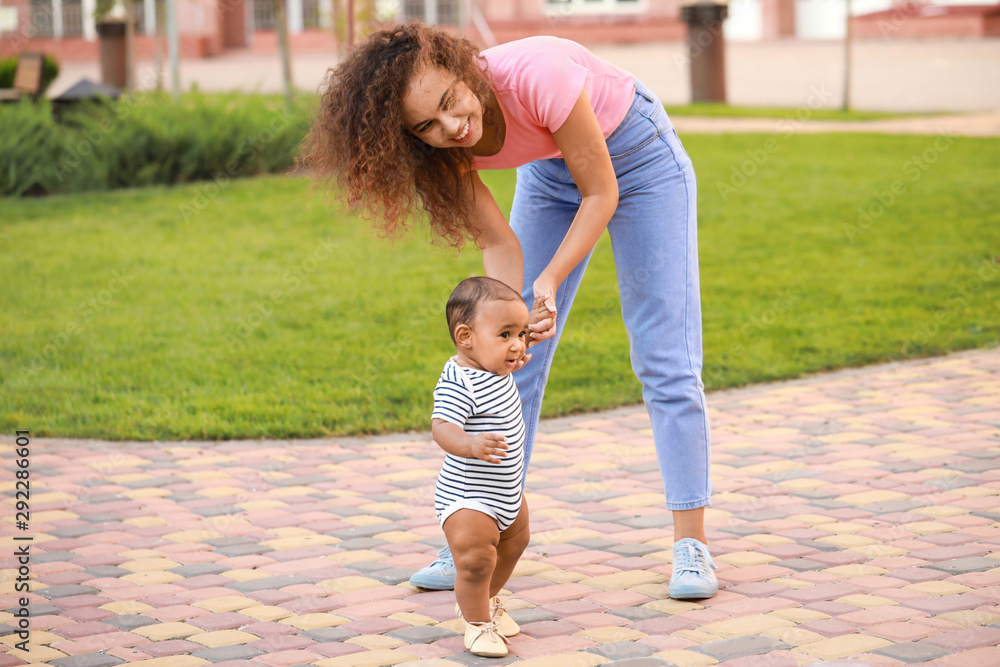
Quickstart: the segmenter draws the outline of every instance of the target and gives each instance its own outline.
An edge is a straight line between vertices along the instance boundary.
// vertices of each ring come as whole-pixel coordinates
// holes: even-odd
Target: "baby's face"
[[[475,367],[500,375],[507,375],[516,369],[520,360],[527,351],[529,312],[523,301],[491,301],[480,306],[475,321],[471,327],[472,334],[469,348],[464,350],[464,355]]]

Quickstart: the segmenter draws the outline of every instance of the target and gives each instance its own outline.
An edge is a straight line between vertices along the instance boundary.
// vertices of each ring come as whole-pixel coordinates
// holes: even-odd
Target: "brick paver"
[[[668,600],[672,535],[645,414],[641,407],[543,423],[527,482],[533,539],[510,584],[509,610],[523,626],[504,665],[650,665],[795,665],[848,660],[853,664],[894,665],[925,661],[971,667],[1000,664],[1000,350],[990,349],[710,394],[715,492],[706,523],[722,589],[711,601]],[[27,653],[14,647],[16,593],[0,589],[0,665],[47,664],[75,667],[122,664],[373,665],[478,663],[462,651],[461,622],[455,619],[453,593],[420,591],[408,585],[408,574],[430,561],[444,541],[432,510],[433,484],[442,454],[426,435],[353,440],[127,443],[41,439],[33,440],[31,644]],[[8,483],[1,542],[5,580],[14,570],[14,505]],[[12,461],[14,439],[4,436],[0,450]]]

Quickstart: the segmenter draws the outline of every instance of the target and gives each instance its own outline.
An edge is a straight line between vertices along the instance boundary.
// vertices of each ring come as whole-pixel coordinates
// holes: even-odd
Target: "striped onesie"
[[[506,436],[508,450],[499,464],[447,454],[439,473],[435,494],[435,510],[441,524],[456,510],[466,508],[478,510],[495,518],[501,532],[513,524],[521,508],[525,429],[520,399],[512,375],[500,376],[487,371],[458,366],[454,357],[446,363],[434,392],[434,407],[432,416],[458,425],[469,433],[493,432]]]

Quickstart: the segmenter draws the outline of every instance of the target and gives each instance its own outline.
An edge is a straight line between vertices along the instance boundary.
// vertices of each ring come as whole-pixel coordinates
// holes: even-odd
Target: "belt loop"
[[[637,77],[635,80],[635,88],[636,94],[640,95],[649,102],[653,102],[654,97],[642,83]]]

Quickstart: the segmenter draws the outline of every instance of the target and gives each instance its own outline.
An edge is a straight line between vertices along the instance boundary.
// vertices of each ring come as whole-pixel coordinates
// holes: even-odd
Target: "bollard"
[[[123,90],[127,83],[126,25],[124,21],[109,19],[97,23],[95,27],[99,36],[100,54],[101,80],[103,84],[113,86]]]
[[[728,13],[727,4],[712,2],[698,2],[682,6],[681,17],[688,27],[688,49],[692,95],[692,102],[703,102],[726,103],[725,62],[725,43],[722,24]]]

